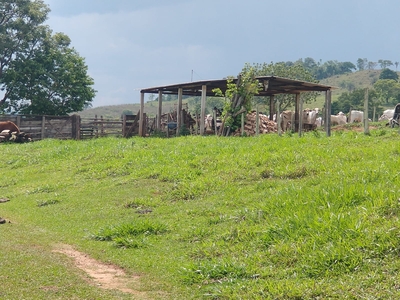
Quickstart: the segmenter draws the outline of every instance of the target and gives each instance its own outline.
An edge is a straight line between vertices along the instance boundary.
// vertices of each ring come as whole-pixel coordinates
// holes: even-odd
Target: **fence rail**
[[[107,119],[102,117],[86,118],[82,118],[78,115],[66,116],[55,116],[15,115],[0,115],[0,121],[13,121],[20,129],[23,132],[30,135],[33,140],[39,140],[48,138],[63,139],[81,139],[111,136],[130,136],[137,133],[136,125],[139,125],[129,120],[135,120],[136,116],[123,116],[122,120],[114,119]]]

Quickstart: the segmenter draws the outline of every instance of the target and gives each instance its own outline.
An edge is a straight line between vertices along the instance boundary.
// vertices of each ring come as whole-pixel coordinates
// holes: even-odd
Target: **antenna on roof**
[[[193,82],[193,68],[191,71],[191,82]]]

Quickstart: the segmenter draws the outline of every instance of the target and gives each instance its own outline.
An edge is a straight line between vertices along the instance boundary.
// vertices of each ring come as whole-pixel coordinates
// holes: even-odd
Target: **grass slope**
[[[307,133],[304,137],[267,135],[250,138],[225,138],[192,136],[168,139],[150,138],[115,139],[107,138],[79,141],[45,140],[28,144],[1,144],[2,164],[1,197],[10,198],[9,202],[0,204],[0,216],[12,222],[0,225],[0,263],[2,283],[0,297],[6,299],[131,299],[121,292],[101,290],[88,284],[66,258],[52,251],[57,243],[69,244],[99,260],[120,266],[130,274],[141,274],[141,291],[146,291],[151,299],[390,299],[399,298],[398,272],[400,268],[399,236],[400,190],[398,161],[400,140],[397,130],[380,128],[367,135],[351,131],[334,131],[330,139],[319,133]]]

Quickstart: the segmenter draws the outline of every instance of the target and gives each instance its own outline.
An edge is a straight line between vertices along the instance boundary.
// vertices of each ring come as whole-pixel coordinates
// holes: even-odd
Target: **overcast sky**
[[[52,9],[47,22],[54,32],[63,32],[71,38],[73,46],[85,60],[98,92],[93,102],[93,107],[139,102],[141,89],[155,86],[210,79],[221,79],[227,76],[236,76],[245,64],[293,61],[308,57],[324,62],[330,60],[349,61],[355,64],[358,58],[366,58],[370,61],[385,59],[395,62],[400,60],[400,43],[399,24],[400,0],[394,0],[259,0],[69,0],[43,0]]]

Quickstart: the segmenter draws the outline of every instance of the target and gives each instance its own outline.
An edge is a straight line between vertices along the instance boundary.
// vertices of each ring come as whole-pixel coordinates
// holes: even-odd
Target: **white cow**
[[[363,113],[362,111],[352,110],[351,110],[349,114],[349,123],[362,122],[363,122]]]
[[[295,113],[294,111],[286,110],[287,111],[283,111],[280,116],[281,116],[281,129],[284,131],[288,131],[286,130],[290,129],[291,125],[294,121]]]
[[[323,125],[322,118],[323,117],[318,117],[317,119],[316,117],[315,124],[318,126],[316,127],[321,127]]]
[[[336,115],[331,115],[331,124],[332,126],[339,125],[343,125],[347,123],[347,119],[346,115],[342,112],[340,112]]]
[[[218,118],[215,120],[215,124],[214,121],[213,117],[211,114],[207,114],[205,120],[205,131],[207,132],[211,132],[215,130],[215,125],[217,128],[217,130],[219,130],[221,125],[222,125],[222,122],[220,118]]]
[[[385,110],[378,120],[378,121],[389,120],[392,118],[393,118],[394,113],[394,109],[388,109],[386,110]]]
[[[312,130],[316,129],[317,125],[317,122],[316,122],[318,115],[319,109],[317,108],[315,109],[305,109],[303,112],[303,125],[305,129],[309,129]]]
[[[306,129],[314,129],[317,127],[316,120],[318,115],[319,109],[317,108],[315,109],[304,109],[302,113],[302,120],[303,128]],[[295,113],[295,112],[290,110],[286,110],[281,113],[281,127],[283,131],[286,131],[292,127],[290,126],[294,123]]]

